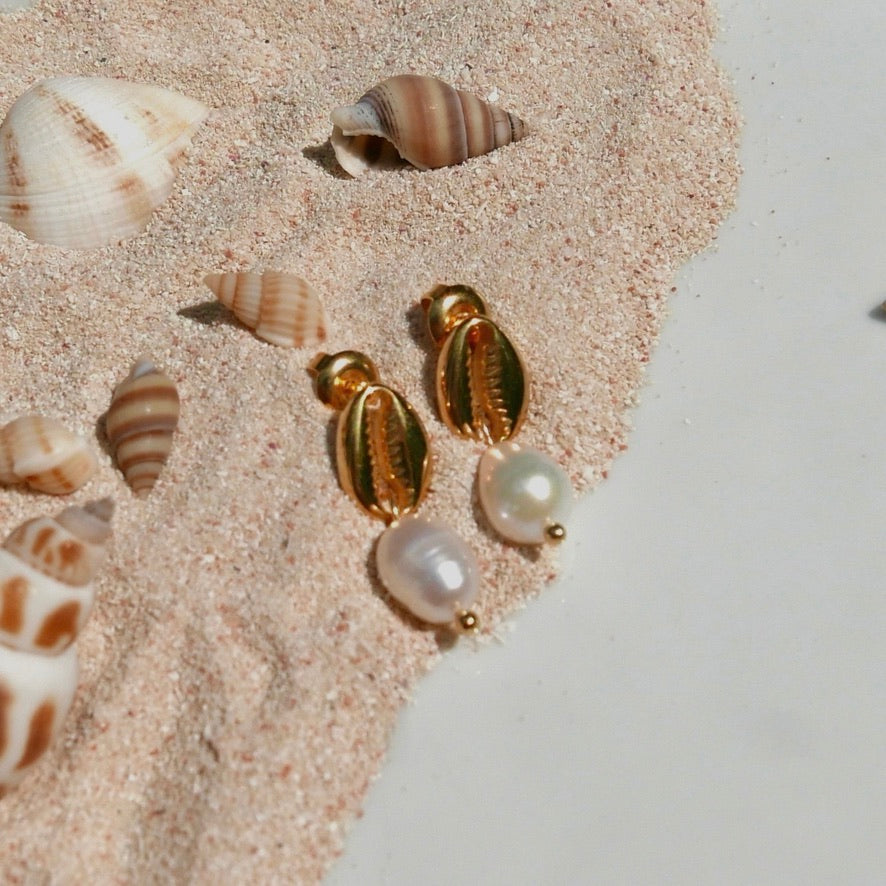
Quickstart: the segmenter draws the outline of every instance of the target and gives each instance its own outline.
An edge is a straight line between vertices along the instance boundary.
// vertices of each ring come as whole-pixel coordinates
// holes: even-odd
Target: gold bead
[[[465,633],[479,633],[480,623],[478,616],[473,611],[463,611],[458,614],[457,620],[460,630]]]
[[[555,544],[561,543],[566,537],[566,529],[560,523],[554,523],[545,528],[545,534],[549,542]]]
[[[318,353],[309,365],[308,370],[314,379],[317,396],[325,404],[337,410],[341,410],[358,393],[379,379],[378,371],[370,358],[360,352],[345,350],[332,355]]]

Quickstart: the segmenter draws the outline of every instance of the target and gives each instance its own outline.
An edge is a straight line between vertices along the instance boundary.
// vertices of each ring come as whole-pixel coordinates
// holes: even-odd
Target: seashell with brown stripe
[[[520,118],[472,94],[456,89],[435,77],[415,75],[398,75],[382,82],[363,95],[356,104],[335,109],[331,115],[333,126],[331,142],[339,164],[355,178],[369,169],[389,168],[406,162],[422,170],[454,165],[524,138],[528,130]]]
[[[284,347],[299,347],[316,346],[326,339],[326,327],[323,309],[319,295],[307,281],[293,274],[279,271],[265,271],[264,273],[244,272],[209,274],[204,279],[204,283],[229,310],[246,326],[253,330],[257,336],[273,344]]]
[[[170,453],[173,435],[178,423],[180,407],[178,392],[172,380],[148,359],[143,357],[136,362],[128,376],[116,387],[106,417],[106,432],[118,465],[136,496],[144,497],[151,491]]]
[[[0,125],[0,219],[38,242],[73,248],[100,247],[140,233],[147,225],[153,212],[171,193],[177,169],[192,136],[210,110],[200,102],[159,86],[100,77],[60,76],[38,82],[17,99]]]
[[[8,484],[23,483],[38,491],[53,494],[67,494],[79,489],[92,477],[97,468],[97,460],[87,440],[69,430],[57,420],[39,415],[24,415],[0,427],[0,483]]]
[[[109,498],[70,508],[53,517],[39,517],[23,523],[0,546],[0,792],[18,783],[51,744],[61,728],[77,687],[78,667],[74,643],[89,617],[94,601],[94,580],[104,558],[114,504]]]

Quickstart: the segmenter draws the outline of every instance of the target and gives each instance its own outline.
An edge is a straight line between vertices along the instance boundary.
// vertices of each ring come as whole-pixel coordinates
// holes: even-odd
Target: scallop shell
[[[210,274],[204,278],[204,282],[222,303],[245,325],[254,330],[257,336],[273,344],[286,347],[316,346],[327,338],[322,304],[318,294],[304,279],[289,273],[274,271],[261,273],[249,272]]]
[[[0,128],[0,219],[37,241],[72,248],[99,247],[142,232],[153,212],[171,193],[176,169],[193,134],[210,110],[200,102],[155,85],[96,77],[63,76],[41,81],[25,92],[12,106]]]
[[[20,525],[0,547],[0,792],[17,783],[50,745],[60,729],[76,691],[78,668],[74,642],[88,619],[94,600],[93,582],[104,558],[114,504],[108,498],[79,507],[68,508],[56,517],[39,517]]]
[[[139,358],[129,374],[116,388],[106,417],[106,431],[120,469],[137,497],[143,497],[149,493],[169,455],[173,435],[179,419],[179,397],[174,383],[147,358]]]
[[[0,427],[0,483],[27,483],[32,489],[51,494],[64,494],[72,492],[84,485],[97,470],[97,460],[87,441],[82,437],[70,431],[56,420],[38,415],[25,415]]]
[[[525,124],[516,116],[471,94],[455,89],[437,78],[417,75],[399,75],[384,81],[363,95],[356,104],[338,108],[332,112],[333,131],[331,142],[340,165],[353,176],[361,176],[367,169],[390,167],[397,156],[420,169],[428,169],[457,164],[523,138],[526,133]]]

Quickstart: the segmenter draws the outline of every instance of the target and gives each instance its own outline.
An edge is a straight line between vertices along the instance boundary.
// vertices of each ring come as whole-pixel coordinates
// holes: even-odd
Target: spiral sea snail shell
[[[86,439],[70,431],[56,420],[38,415],[25,415],[0,427],[0,483],[10,484],[23,482],[35,490],[51,494],[64,494],[72,492],[84,485],[95,473],[97,466],[96,458]]]
[[[103,560],[114,504],[109,498],[67,509],[55,517],[34,518],[19,526],[0,547],[0,793],[19,782],[56,737],[72,702],[77,685],[78,665],[73,644],[88,619],[94,600],[93,581]]]
[[[516,116],[471,94],[456,89],[432,76],[400,75],[385,80],[367,92],[353,105],[338,108],[332,112],[333,132],[330,140],[340,165],[355,178],[361,175],[368,169],[388,167],[395,164],[398,156],[419,169],[430,169],[457,164],[523,138],[526,133],[525,124]]]
[[[136,497],[145,497],[154,486],[171,449],[172,438],[179,419],[179,397],[174,382],[148,359],[143,357],[138,360],[127,377],[116,387],[106,418],[106,431],[118,464]]]
[[[98,77],[61,76],[41,81],[30,88],[11,106],[0,128],[0,219],[38,242],[73,248],[88,248],[102,246],[142,232],[155,209],[170,195],[177,167],[194,132],[210,111],[200,102],[155,85]]]
[[[204,283],[229,310],[245,325],[254,330],[257,336],[275,345],[286,347],[316,346],[326,339],[326,332],[323,308],[318,294],[308,282],[293,274],[276,271],[265,271],[264,273],[244,272],[209,274],[204,279]]]

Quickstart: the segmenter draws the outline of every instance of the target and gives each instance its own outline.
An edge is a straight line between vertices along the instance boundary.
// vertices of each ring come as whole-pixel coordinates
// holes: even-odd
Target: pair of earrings
[[[416,412],[399,393],[381,383],[373,361],[358,351],[342,351],[333,355],[319,354],[310,366],[319,400],[340,411],[336,439],[336,463],[341,486],[366,512],[388,524],[378,543],[376,559],[380,579],[392,596],[418,618],[431,624],[457,624],[463,631],[477,630],[479,620],[471,609],[479,590],[479,570],[475,556],[465,542],[441,520],[415,515],[429,485],[431,461],[428,437]],[[523,361],[505,334],[489,319],[484,301],[472,287],[440,285],[422,298],[430,334],[440,349],[436,380],[439,414],[454,433],[490,444],[479,463],[478,492],[485,515],[496,531],[513,543],[534,545],[563,540],[574,494],[567,474],[545,454],[510,442],[523,423],[528,405],[528,381]]]

